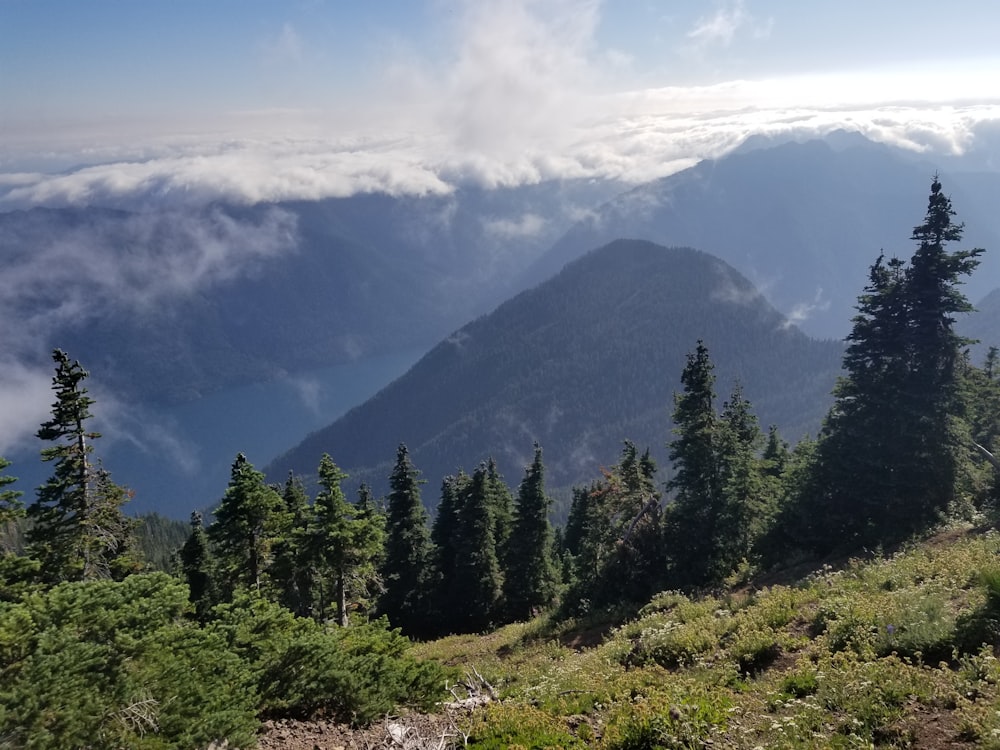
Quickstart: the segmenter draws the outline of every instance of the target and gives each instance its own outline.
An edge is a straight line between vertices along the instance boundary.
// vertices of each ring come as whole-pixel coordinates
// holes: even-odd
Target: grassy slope
[[[991,647],[999,645],[1000,535],[992,531],[953,530],[888,557],[824,567],[792,583],[734,589],[718,597],[689,598],[663,593],[623,622],[620,615],[555,626],[543,620],[513,625],[486,636],[455,636],[416,646],[417,654],[459,665],[473,665],[501,692],[504,702],[469,718],[470,746],[658,748],[717,747],[743,748],[1000,747],[1000,666]]]

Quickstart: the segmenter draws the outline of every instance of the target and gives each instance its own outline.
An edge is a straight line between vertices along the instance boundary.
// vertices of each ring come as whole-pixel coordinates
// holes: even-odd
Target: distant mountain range
[[[699,332],[658,319],[668,356],[638,350],[620,353],[662,390],[641,406],[626,394],[573,383],[584,365],[601,362],[616,344],[590,342],[559,365],[546,365],[539,351],[518,352],[542,334],[511,339],[497,329],[488,336],[506,347],[489,374],[464,363],[459,371],[492,385],[473,401],[457,400],[465,385],[453,379],[442,394],[424,368],[463,348],[464,324],[553,277],[569,262],[622,237],[708,252],[745,277],[734,288],[749,283],[810,337],[840,339],[847,331],[868,267],[880,251],[909,257],[911,228],[921,221],[934,165],[915,155],[839,132],[822,141],[781,143],[757,138],[729,155],[623,193],[612,182],[552,182],[491,190],[464,187],[447,196],[358,195],[349,198],[255,206],[212,205],[178,214],[152,207],[128,211],[99,208],[41,209],[0,213],[0,254],[5,264],[0,283],[0,353],[45,372],[52,346],[64,348],[91,370],[93,389],[116,398],[116,420],[132,420],[117,444],[144,458],[140,463],[113,447],[105,457],[110,468],[138,491],[136,505],[179,516],[218,500],[234,452],[275,443],[255,438],[250,416],[267,413],[255,432],[291,441],[340,414],[328,392],[370,393],[436,342],[442,343],[406,379],[412,403],[396,403],[401,419],[382,414],[369,427],[352,422],[371,446],[346,446],[336,460],[378,478],[400,439],[426,448],[428,478],[472,465],[493,451],[514,483],[536,437],[544,442],[554,481],[569,483],[614,459],[620,439],[646,440],[663,455],[671,391]],[[966,335],[991,341],[1000,327],[1000,297],[986,296],[1000,280],[1000,176],[996,172],[942,171],[942,180],[967,231],[962,247],[987,247],[982,266],[964,290],[983,310],[960,324]],[[774,397],[749,375],[743,380],[764,421],[778,422],[791,437],[817,428],[832,379],[816,374],[815,402],[794,390]],[[756,352],[728,353],[721,330],[705,336],[720,364],[720,396],[742,362],[751,362]],[[612,329],[622,336],[616,307],[610,324],[596,314],[560,322],[570,339]],[[600,425],[576,415],[605,400],[618,406],[616,422]],[[582,402],[549,401],[551,384],[562,378]],[[524,429],[487,431],[485,410]],[[798,376],[794,359],[775,359],[768,373]],[[296,470],[313,471],[320,456],[304,448]],[[526,297],[540,317],[557,314],[530,294]],[[825,355],[817,373],[835,370],[840,356]],[[263,464],[282,448],[261,448],[252,460]],[[343,365],[349,369],[327,384],[325,369]],[[631,327],[655,340],[638,312]],[[671,308],[673,321],[706,314],[687,311]],[[624,371],[613,378],[635,390],[635,377]],[[509,301],[483,320],[512,315]],[[966,170],[977,165],[968,159],[941,165]],[[32,444],[14,458],[33,460],[38,450]],[[368,415],[380,415],[379,399],[363,406]],[[49,248],[51,260],[38,261],[39,248]],[[835,352],[838,344],[802,344]],[[568,342],[544,341],[545,353]],[[297,398],[297,412],[277,399]],[[204,477],[215,477],[216,490],[206,490]],[[107,438],[116,438],[114,425],[103,424]],[[690,303],[685,288],[671,294]],[[427,434],[409,430],[425,422]],[[230,440],[219,435],[234,424]]]
[[[325,429],[317,431],[269,466],[269,475],[277,480],[290,471],[311,475],[324,451],[354,475],[383,490],[398,441],[407,443],[414,460],[429,482],[426,500],[433,506],[441,478],[462,468],[468,471],[492,455],[513,485],[519,480],[523,466],[530,462],[534,440],[544,446],[548,483],[556,488],[599,477],[601,466],[613,465],[625,438],[663,458],[671,427],[672,394],[681,388],[680,375],[687,355],[702,338],[715,361],[720,408],[738,378],[764,425],[775,423],[792,440],[818,429],[841,361],[841,344],[810,339],[778,313],[748,280],[723,261],[691,248],[666,248],[646,241],[620,240],[585,255],[542,284],[507,301],[490,314],[464,326],[436,346],[405,375]]]
[[[776,306],[812,336],[842,338],[849,331],[855,300],[866,282],[868,268],[883,248],[887,255],[908,258],[914,249],[909,233],[923,218],[929,187],[937,166],[901,151],[871,142],[855,134],[836,133],[827,140],[771,145],[759,141],[727,156],[641,186],[619,196],[577,223],[527,272],[525,278],[546,278],[582,252],[620,237],[646,239],[665,245],[696,247],[724,259],[754,282]],[[966,288],[972,300],[990,292],[1000,278],[1000,225],[995,207],[1000,203],[1000,173],[941,174],[942,183],[967,231],[961,247],[994,247]]]

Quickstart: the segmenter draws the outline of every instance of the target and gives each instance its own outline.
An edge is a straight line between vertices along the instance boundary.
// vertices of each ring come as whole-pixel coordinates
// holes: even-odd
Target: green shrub
[[[478,715],[469,730],[470,734],[467,746],[478,750],[557,749],[585,748],[588,744],[584,740],[573,736],[562,722],[543,712],[530,706],[509,704],[494,704]]]
[[[389,630],[383,620],[376,623],[329,631],[321,630],[304,634],[291,641],[261,673],[262,711],[268,715],[306,717],[320,715],[358,725],[367,724],[403,705],[428,710],[443,697],[446,671],[435,662],[420,662],[403,653],[409,642],[396,631]]]
[[[44,593],[31,593],[21,603],[0,605],[0,735],[17,748],[133,748],[151,750],[205,746],[216,740],[227,739],[234,748],[253,744],[257,725],[250,681],[242,663],[219,638],[198,629],[182,616],[187,606],[187,587],[164,574],[132,576],[121,582],[106,581],[62,584]]]
[[[617,729],[617,735],[608,744],[609,750],[693,750],[707,747],[713,735],[725,730],[728,719],[729,701],[722,694],[693,696],[671,706],[665,710],[648,706],[638,706]]]

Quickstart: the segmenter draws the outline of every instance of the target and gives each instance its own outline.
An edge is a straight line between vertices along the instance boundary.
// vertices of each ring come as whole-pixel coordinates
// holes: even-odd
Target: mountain
[[[624,438],[649,447],[662,460],[669,437],[672,402],[688,352],[703,338],[715,363],[720,406],[738,377],[764,425],[775,423],[791,439],[818,430],[843,353],[839,343],[810,339],[779,314],[741,274],[719,259],[694,249],[662,247],[646,241],[618,240],[582,257],[553,277],[449,335],[399,379],[331,425],[314,433],[269,466],[268,475],[278,480],[290,471],[311,475],[325,451],[358,479],[383,489],[397,443],[404,442],[429,483],[425,500],[433,506],[440,478],[461,468],[469,471],[491,454],[514,485],[531,459],[534,440],[544,446],[548,485],[559,488],[598,477],[600,467],[615,462]]]
[[[142,402],[179,403],[224,389],[272,380],[286,374],[429,346],[443,335],[510,296],[512,279],[565,231],[582,208],[592,208],[620,190],[614,183],[579,180],[488,190],[466,186],[446,195],[400,196],[361,194],[345,198],[242,206],[215,204],[199,208],[146,205],[128,208],[40,208],[0,213],[0,254],[5,264],[5,278],[0,279],[0,318],[10,320],[17,334],[3,353],[43,368],[53,347],[61,347],[82,361],[121,397]]]
[[[665,245],[698,247],[727,261],[762,289],[775,306],[813,336],[841,338],[848,332],[855,302],[867,279],[866,272],[881,250],[907,259],[912,253],[911,230],[922,219],[930,182],[937,167],[893,148],[841,133],[827,141],[789,142],[773,146],[760,138],[721,159],[704,161],[691,168],[620,195],[576,224],[526,273],[526,278],[544,278],[586,250],[620,237],[646,239]],[[1000,228],[992,199],[1000,196],[1000,174],[942,174],[941,180],[967,230],[961,247],[1000,248]],[[1000,253],[988,253],[966,292],[973,298],[986,293],[1000,276]]]
[[[981,365],[988,349],[993,346],[1000,348],[1000,287],[987,295],[975,305],[977,311],[958,320],[956,326],[960,334],[977,342],[971,348],[973,364]]]

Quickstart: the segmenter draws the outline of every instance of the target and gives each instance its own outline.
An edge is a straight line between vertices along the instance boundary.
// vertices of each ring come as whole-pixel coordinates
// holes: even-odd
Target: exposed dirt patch
[[[925,750],[961,750],[974,748],[977,744],[962,739],[959,732],[957,719],[954,713],[943,709],[914,704],[911,709],[904,718],[887,728],[890,733],[910,747]]]
[[[374,750],[378,748],[421,747],[436,747],[442,737],[450,736],[457,740],[456,744],[462,746],[462,737],[458,733],[453,719],[447,715],[410,714],[402,717],[388,718],[384,722],[365,728],[356,728],[328,721],[266,721],[258,738],[260,750]],[[415,742],[418,736],[430,741],[420,745]]]
[[[605,637],[613,628],[615,624],[610,623],[602,623],[583,630],[576,631],[566,634],[560,638],[560,643],[565,646],[580,651],[598,646],[604,641]]]

